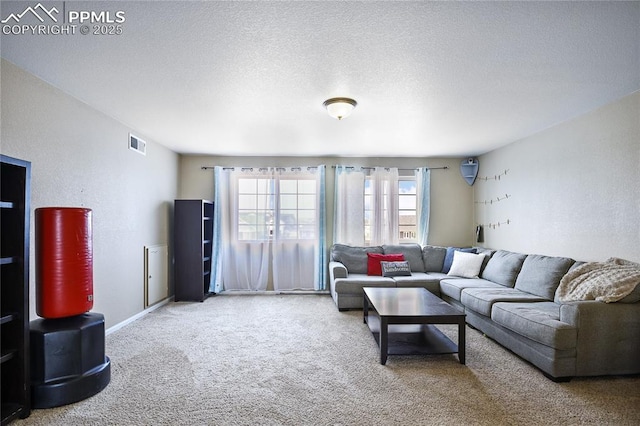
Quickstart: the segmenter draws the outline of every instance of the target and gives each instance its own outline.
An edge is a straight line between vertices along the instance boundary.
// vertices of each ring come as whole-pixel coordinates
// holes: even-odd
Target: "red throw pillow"
[[[380,261],[404,261],[404,256],[402,253],[398,254],[385,254],[371,253],[367,253],[368,259],[368,263],[367,274],[381,276],[382,272]]]

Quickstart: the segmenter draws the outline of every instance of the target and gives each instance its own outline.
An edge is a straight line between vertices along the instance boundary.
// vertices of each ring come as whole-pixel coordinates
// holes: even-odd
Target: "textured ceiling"
[[[640,2],[171,2],[43,2],[45,6],[59,5],[60,10],[124,11],[126,18],[120,35],[1,35],[1,56],[95,108],[130,126],[133,131],[181,153],[228,155],[461,156],[481,154],[587,112],[640,89]],[[325,99],[338,96],[354,97],[359,103],[351,116],[340,122],[328,117],[321,104]],[[3,18],[38,2],[2,2],[0,13]]]

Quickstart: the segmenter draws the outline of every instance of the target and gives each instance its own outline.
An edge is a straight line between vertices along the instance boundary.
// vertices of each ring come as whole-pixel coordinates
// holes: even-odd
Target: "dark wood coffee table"
[[[364,287],[364,321],[369,327],[380,348],[380,363],[384,365],[389,355],[441,354],[458,353],[458,357],[461,364],[465,364],[465,314],[458,309],[450,305],[424,288],[384,288]],[[436,324],[458,324],[458,346],[433,325]]]

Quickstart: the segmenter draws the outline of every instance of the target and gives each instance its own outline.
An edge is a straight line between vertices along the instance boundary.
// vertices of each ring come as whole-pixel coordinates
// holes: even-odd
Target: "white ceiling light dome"
[[[354,108],[356,107],[357,103],[354,99],[343,97],[337,97],[326,100],[323,104],[327,111],[330,116],[339,120],[341,120],[346,117],[350,115]]]

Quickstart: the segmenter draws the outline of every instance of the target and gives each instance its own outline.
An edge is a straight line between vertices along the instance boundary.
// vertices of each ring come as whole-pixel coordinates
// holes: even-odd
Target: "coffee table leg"
[[[363,291],[363,322],[366,323],[367,323],[369,305],[367,296],[366,296]]]
[[[379,337],[380,355],[380,362],[382,365],[386,364],[388,352],[388,321],[386,317],[380,317],[380,333]]]
[[[466,353],[465,355],[466,340],[465,335],[466,327],[464,319],[459,323],[458,332],[458,354],[460,363],[464,365],[466,362]]]

